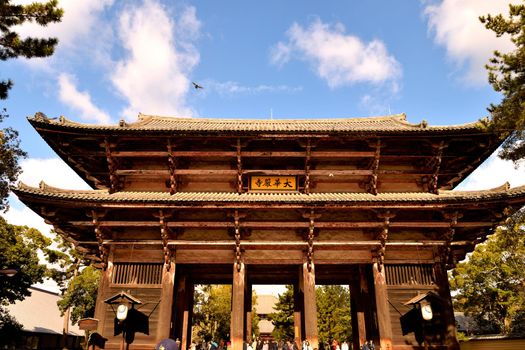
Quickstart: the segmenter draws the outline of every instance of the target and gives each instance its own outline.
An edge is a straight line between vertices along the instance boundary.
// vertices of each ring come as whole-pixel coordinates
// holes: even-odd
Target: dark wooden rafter
[[[169,271],[171,266],[171,252],[168,246],[169,238],[169,228],[167,224],[167,220],[166,220],[168,216],[166,216],[163,210],[159,210],[159,215],[158,215],[160,230],[161,237],[163,249],[164,265],[167,271]]]
[[[311,151],[312,147],[311,140],[309,137],[307,140],[305,152],[306,152],[305,157],[305,173],[304,192],[309,195],[311,186],[310,181],[311,159]]]
[[[241,217],[238,210],[235,210],[233,220],[234,218],[234,230],[235,246],[234,250],[235,258],[235,265],[238,272],[241,270],[242,266],[242,261],[241,240],[241,232],[240,219]]]
[[[91,217],[95,235],[97,240],[99,253],[100,258],[102,266],[104,270],[107,268],[108,255],[108,248],[104,244],[104,233],[100,225],[99,219],[105,215],[98,213],[94,210],[87,214]]]
[[[432,169],[432,174],[428,180],[429,184],[428,187],[430,192],[436,194],[438,193],[439,185],[439,174],[442,162],[443,153],[447,145],[443,139],[439,144],[433,145],[434,155],[429,161],[428,167]]]
[[[304,218],[308,219],[308,229],[306,237],[307,248],[306,253],[306,257],[307,267],[308,271],[311,271],[313,262],[314,250],[314,240],[316,227],[315,224],[315,220],[321,217],[321,214],[316,214],[312,208],[310,212],[302,214]]]
[[[371,164],[370,169],[373,172],[369,176],[368,182],[365,186],[367,192],[377,196],[378,190],[378,181],[379,167],[381,152],[381,140],[379,137],[376,141],[375,145],[372,145],[372,147],[375,147],[374,157]]]
[[[243,190],[243,182],[242,177],[243,173],[242,162],[242,153],[241,142],[240,138],[237,138],[236,149],[236,157],[237,175],[236,173],[237,179],[237,192],[242,194]]]
[[[176,172],[177,166],[177,160],[175,156],[174,155],[174,150],[173,152],[174,146],[170,137],[167,141],[168,157],[169,182],[170,194],[173,194],[177,192],[177,176]]]
[[[385,256],[386,252],[386,245],[388,237],[390,226],[390,220],[396,215],[388,210],[386,211],[377,213],[378,218],[383,220],[382,226],[379,232],[378,239],[380,243],[380,247],[376,250],[376,255],[378,266],[379,271],[381,272],[384,265]]]
[[[118,170],[117,161],[112,155],[112,149],[109,137],[104,137],[104,144],[106,159],[108,167],[109,173],[109,192],[112,193],[116,192],[120,190],[120,180],[117,171]]]
[[[447,268],[455,266],[455,258],[452,251],[452,243],[454,239],[459,218],[463,216],[457,211],[453,212],[448,212],[443,214],[444,218],[448,221],[449,225],[448,229],[446,231],[444,236],[445,240],[445,245],[443,249],[443,256],[442,261],[447,267]]]

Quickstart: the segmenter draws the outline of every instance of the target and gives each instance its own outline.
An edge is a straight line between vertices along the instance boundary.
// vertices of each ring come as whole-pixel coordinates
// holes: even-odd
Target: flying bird
[[[204,89],[204,87],[194,82],[192,82],[193,85],[195,89]]]

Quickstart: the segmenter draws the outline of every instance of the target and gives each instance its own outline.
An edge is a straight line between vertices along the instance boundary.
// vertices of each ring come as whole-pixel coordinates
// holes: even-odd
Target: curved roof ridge
[[[182,122],[198,123],[203,122],[222,124],[235,123],[260,123],[271,124],[275,123],[282,124],[297,122],[306,123],[317,123],[321,122],[326,123],[338,123],[342,121],[362,122],[379,121],[397,121],[401,122],[406,120],[406,114],[402,113],[389,115],[364,117],[318,118],[304,118],[282,119],[266,119],[220,118],[192,117],[183,117],[154,115],[148,115],[140,113],[138,117],[139,120],[135,123],[128,123],[129,127],[135,124],[141,124],[148,122],[159,121]]]
[[[270,192],[249,192],[240,194],[236,192],[178,192],[172,195],[168,192],[144,191],[123,191],[110,194],[107,190],[73,190],[61,189],[41,183],[40,187],[32,187],[20,182],[17,188],[12,189],[16,192],[52,197],[57,196],[64,198],[68,197],[80,199],[102,200],[106,201],[117,200],[129,200],[133,201],[152,200],[195,201],[199,202],[208,200],[231,201],[253,200],[257,201],[262,200],[290,200],[319,201],[417,201],[448,199],[475,199],[492,197],[499,198],[502,194],[511,197],[517,195],[525,195],[525,185],[508,189],[506,185],[491,189],[472,191],[455,191],[451,190],[441,191],[437,194],[426,192],[385,192],[375,195],[364,192],[341,192],[335,193],[323,192],[306,194],[294,192],[290,193]]]
[[[343,133],[362,132],[383,132],[387,133],[408,132],[441,132],[449,130],[470,130],[478,128],[482,125],[479,121],[463,124],[443,126],[429,126],[427,122],[423,121],[418,124],[408,122],[404,113],[382,116],[342,118],[306,119],[229,119],[207,118],[196,118],[147,115],[140,112],[135,122],[127,122],[122,119],[117,123],[108,125],[80,123],[68,119],[62,116],[58,118],[49,118],[41,112],[37,112],[34,117],[27,118],[33,124],[38,124],[42,128],[46,123],[49,127],[68,128],[80,130],[139,132],[143,131],[162,132],[230,132],[248,133],[253,132],[311,132],[315,133],[324,132],[339,132]]]

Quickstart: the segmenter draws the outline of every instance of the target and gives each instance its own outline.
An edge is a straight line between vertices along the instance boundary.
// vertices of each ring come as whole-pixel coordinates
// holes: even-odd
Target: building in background
[[[22,337],[15,340],[8,349],[28,349],[51,350],[66,348],[67,349],[82,349],[81,342],[84,337],[84,332],[79,329],[77,325],[72,325],[70,320],[68,326],[69,329],[65,337],[63,333],[64,327],[64,317],[61,316],[57,304],[60,298],[59,294],[32,287],[30,287],[31,296],[27,297],[22,301],[19,301],[6,307],[10,315],[16,319],[22,326]]]

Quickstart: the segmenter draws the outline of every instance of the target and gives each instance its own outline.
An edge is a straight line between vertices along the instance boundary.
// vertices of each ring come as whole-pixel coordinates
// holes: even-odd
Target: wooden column
[[[435,275],[439,290],[440,295],[444,301],[442,306],[443,310],[443,319],[445,326],[445,332],[444,336],[445,344],[449,350],[459,350],[460,348],[456,336],[456,324],[453,309],[447,273],[445,265],[437,262],[434,266]]]
[[[233,268],[232,298],[232,307],[230,331],[231,345],[231,350],[243,350],[244,330],[244,297],[246,280],[245,267],[244,262],[234,263]]]
[[[193,305],[192,306],[193,298],[193,284],[186,271],[180,271],[177,273],[176,284],[176,289],[174,327],[174,337],[181,339],[181,349],[186,350],[190,344],[191,330],[191,317]],[[190,334],[190,337],[187,335]]]
[[[375,292],[377,313],[378,324],[381,350],[388,350],[392,349],[392,330],[388,297],[384,268],[380,270],[378,263],[373,263],[373,272]]]
[[[174,293],[175,262],[171,261],[169,267],[164,266],[163,270],[162,281],[162,285],[159,308],[159,319],[157,329],[157,336],[156,334],[157,341],[159,341],[170,336]]]
[[[298,274],[300,274],[299,283],[294,284],[293,288],[294,296],[294,339],[298,346],[300,346],[302,339],[303,334],[302,329],[302,319],[304,315],[303,311],[303,305],[304,297],[300,285],[302,285],[302,266]]]
[[[108,305],[103,302],[109,296],[108,293],[110,283],[113,270],[113,265],[111,257],[107,264],[107,269],[102,271],[101,277],[97,293],[97,299],[96,301],[94,318],[99,320],[97,331],[100,335],[105,336],[111,336],[111,334],[104,334],[104,328],[106,320],[106,312]],[[112,319],[106,321],[112,323],[113,323],[113,319]]]
[[[245,327],[245,335],[246,333],[245,340],[249,343],[251,343],[252,339],[252,306],[253,308],[252,301],[252,284],[246,284],[244,300],[245,300],[244,306],[245,312],[245,321],[244,319]]]
[[[184,311],[183,321],[182,338],[181,345],[181,350],[186,350],[190,348],[192,333],[192,327],[193,307],[194,285],[193,281],[189,278],[186,278],[186,307]]]
[[[304,325],[306,340],[308,340],[312,348],[319,348],[318,336],[317,313],[316,301],[315,282],[315,269],[313,261],[310,264],[310,269],[307,267],[309,266],[308,262],[303,262],[302,275],[304,299],[304,318],[305,320]]]
[[[365,317],[365,309],[367,304],[365,300],[368,296],[363,293],[362,284],[362,279],[366,284],[366,281],[362,275],[362,271],[363,270],[359,269],[360,273],[360,279],[354,280],[350,286],[351,308],[351,315],[353,334],[353,345],[354,349],[360,349],[361,347],[367,339]]]

